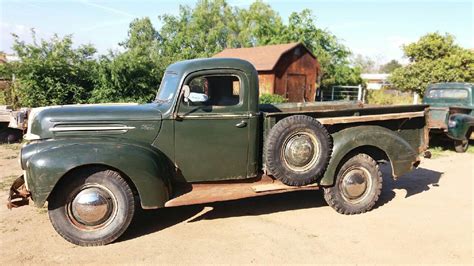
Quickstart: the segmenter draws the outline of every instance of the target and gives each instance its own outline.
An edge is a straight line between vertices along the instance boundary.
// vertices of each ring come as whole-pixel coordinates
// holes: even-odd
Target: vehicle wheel
[[[325,127],[315,119],[311,117],[303,115],[295,115],[280,120],[271,130],[266,141],[265,150],[266,166],[272,175],[285,184],[293,186],[303,186],[315,182],[324,172],[328,164],[332,150],[332,141]]]
[[[455,151],[459,153],[463,153],[467,151],[469,146],[469,141],[468,139],[465,139],[461,140],[454,140],[454,143]]]
[[[99,167],[92,167],[77,171],[57,188],[48,200],[48,211],[50,220],[54,228],[63,238],[72,243],[82,246],[93,246],[104,245],[112,242],[122,235],[129,225],[133,217],[135,209],[134,197],[131,188],[119,173]]]
[[[382,188],[382,175],[375,160],[366,154],[358,154],[345,162],[338,171],[334,186],[324,188],[324,197],[329,206],[330,206],[338,212],[345,215],[359,214],[371,210],[378,199]]]

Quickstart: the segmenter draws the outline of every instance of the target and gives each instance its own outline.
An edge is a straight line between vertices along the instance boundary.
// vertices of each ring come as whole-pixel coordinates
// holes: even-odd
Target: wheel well
[[[360,153],[363,153],[368,155],[378,162],[386,162],[390,161],[388,155],[381,149],[375,146],[365,145],[366,146],[361,146],[354,149],[350,151],[345,155],[343,160],[341,161],[344,161],[353,156]]]
[[[82,165],[71,169],[62,176],[61,177],[56,183],[54,187],[50,193],[47,199],[54,193],[64,182],[66,182],[69,176],[72,176],[77,172],[87,168],[96,168],[106,170],[111,170],[119,173],[121,177],[125,180],[130,187],[132,191],[134,196],[140,201],[140,199],[138,191],[135,185],[131,179],[124,173],[118,169],[115,168],[108,165],[100,164],[88,164],[86,165]]]

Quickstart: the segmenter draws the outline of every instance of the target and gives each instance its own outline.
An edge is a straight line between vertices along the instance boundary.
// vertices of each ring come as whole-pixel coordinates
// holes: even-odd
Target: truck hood
[[[129,138],[138,141],[151,143],[158,133],[161,125],[161,112],[156,104],[146,104],[142,105],[134,104],[103,104],[101,105],[71,105],[44,107],[32,109],[28,121],[28,129],[25,139],[30,140],[58,138],[79,138],[102,137]]]

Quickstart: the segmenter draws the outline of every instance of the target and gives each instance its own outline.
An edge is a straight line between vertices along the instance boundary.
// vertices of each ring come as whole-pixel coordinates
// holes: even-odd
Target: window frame
[[[188,75],[184,80],[180,88],[180,95],[177,101],[178,104],[176,109],[176,113],[183,118],[191,114],[193,115],[204,115],[204,116],[222,113],[248,113],[246,94],[245,87],[246,86],[245,77],[244,73],[237,70],[229,69],[220,69],[218,70],[207,70],[195,72]],[[184,96],[182,92],[184,85],[188,85],[194,79],[198,77],[211,77],[214,76],[229,76],[238,78],[240,88],[239,93],[239,100],[238,104],[232,105],[213,105],[193,106],[191,105],[187,106],[183,99]],[[205,111],[206,108],[209,111]]]

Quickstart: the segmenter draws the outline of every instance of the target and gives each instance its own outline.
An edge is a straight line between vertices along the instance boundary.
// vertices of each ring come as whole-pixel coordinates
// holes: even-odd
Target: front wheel
[[[129,225],[133,217],[135,209],[134,197],[131,188],[119,173],[106,169],[93,167],[79,170],[68,176],[66,182],[61,183],[48,200],[48,211],[50,220],[55,230],[65,239],[74,244],[82,246],[93,246],[104,245],[112,242],[122,235]]]
[[[383,179],[377,163],[373,158],[366,154],[360,153],[349,159],[341,166],[336,178],[334,186],[324,188],[324,197],[328,205],[340,213],[348,215],[364,213],[372,209],[378,199],[381,192]]]

